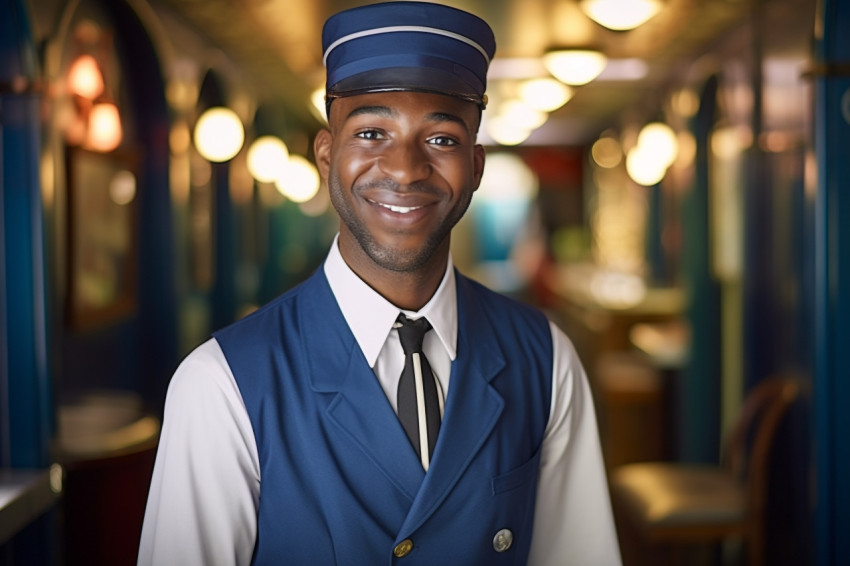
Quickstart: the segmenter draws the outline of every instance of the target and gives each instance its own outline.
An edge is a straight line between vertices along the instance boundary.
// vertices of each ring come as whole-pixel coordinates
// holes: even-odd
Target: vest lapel
[[[419,490],[425,474],[398,419],[372,370],[368,365],[335,300],[323,272],[312,279],[311,292],[305,296],[301,328],[306,329],[304,339],[306,358],[309,362],[311,386],[318,393],[336,393],[326,409],[326,417],[333,425],[332,430],[336,430],[349,441],[355,443],[395,486],[413,500]]]
[[[452,365],[451,381],[442,426],[429,472],[425,474],[394,412],[346,323],[322,272],[313,277],[301,313],[305,355],[309,362],[311,386],[318,393],[336,393],[326,412],[326,417],[346,439],[356,444],[396,487],[411,498],[412,506],[399,533],[409,533],[417,528],[433,513],[459,480],[494,428],[504,407],[504,399],[489,382],[506,365],[490,321],[485,314],[469,281],[457,274],[458,298],[458,356]]]
[[[494,428],[504,407],[504,401],[496,389],[489,382],[506,365],[492,326],[482,309],[468,280],[457,274],[459,323],[458,344],[458,356],[452,365],[452,373],[442,426],[431,465],[402,528],[400,534],[409,533],[419,527],[437,508],[461,477]]]

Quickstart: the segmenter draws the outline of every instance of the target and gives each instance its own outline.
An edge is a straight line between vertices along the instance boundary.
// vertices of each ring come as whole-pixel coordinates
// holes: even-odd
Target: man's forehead
[[[474,103],[439,94],[405,92],[372,93],[347,97],[335,100],[330,106],[331,117],[337,120],[346,121],[357,116],[370,115],[391,119],[412,118],[423,121],[456,122],[470,128],[477,120],[478,108]]]

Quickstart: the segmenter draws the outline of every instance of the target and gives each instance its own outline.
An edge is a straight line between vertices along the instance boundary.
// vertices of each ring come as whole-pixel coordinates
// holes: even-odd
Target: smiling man
[[[490,291],[455,271],[449,250],[452,229],[463,216],[481,179],[486,155],[475,139],[486,102],[486,72],[496,46],[490,26],[474,15],[445,6],[415,1],[369,5],[337,14],[327,21],[323,35],[329,127],[315,137],[315,157],[341,224],[324,265],[310,279],[239,322],[220,331],[186,358],[169,386],[163,430],[145,520],[138,564],[376,565],[391,564],[468,566],[509,564],[603,566],[620,564],[590,392],[584,372],[568,338],[538,311]]]

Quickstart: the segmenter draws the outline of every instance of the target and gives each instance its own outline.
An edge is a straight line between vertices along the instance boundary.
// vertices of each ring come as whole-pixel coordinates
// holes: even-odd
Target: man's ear
[[[486,153],[484,147],[478,144],[473,147],[474,152],[473,157],[473,174],[474,190],[478,190],[483,175]]]
[[[333,137],[329,130],[323,129],[319,131],[314,140],[314,155],[321,179],[326,182],[329,176],[330,164],[331,148],[333,141]]]

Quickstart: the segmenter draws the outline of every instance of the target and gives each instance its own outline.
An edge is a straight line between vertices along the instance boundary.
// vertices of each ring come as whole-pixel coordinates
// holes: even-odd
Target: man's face
[[[366,262],[386,270],[408,272],[423,268],[440,250],[439,261],[448,250],[450,232],[465,212],[480,181],[484,162],[484,149],[474,143],[480,114],[475,104],[441,95],[406,92],[365,94],[338,99],[331,104],[329,131],[320,132],[315,145],[317,162],[323,178],[327,180],[331,200],[341,219],[340,246],[350,263]]]

